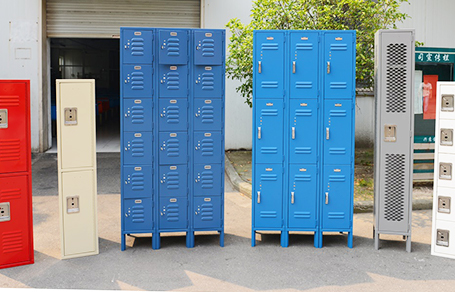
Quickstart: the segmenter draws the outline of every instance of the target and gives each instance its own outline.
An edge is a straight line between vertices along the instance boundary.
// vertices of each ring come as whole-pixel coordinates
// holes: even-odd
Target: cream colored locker
[[[99,253],[97,221],[96,143],[95,120],[95,80],[84,80],[56,80],[57,98],[57,127],[59,202],[62,258],[65,259],[93,255]]]
[[[434,175],[433,216],[431,254],[455,259],[455,211],[454,207],[455,191],[455,150],[454,146],[455,116],[454,104],[455,92],[455,82],[437,82],[437,99],[435,137],[435,166]]]

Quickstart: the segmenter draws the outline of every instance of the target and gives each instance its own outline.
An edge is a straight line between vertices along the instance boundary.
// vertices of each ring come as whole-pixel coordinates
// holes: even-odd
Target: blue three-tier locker
[[[324,232],[348,232],[348,246],[352,247],[354,157],[355,69],[355,31],[283,31],[264,30],[254,31],[253,74],[253,165],[252,246],[256,245],[256,231],[281,231],[281,246],[288,247],[289,232],[314,232],[314,247],[322,247],[322,236]]]
[[[224,144],[225,30],[152,28],[121,28],[120,50],[121,54],[121,185],[122,251],[126,248],[126,236],[132,234],[152,233],[152,249],[160,249],[160,234],[170,232],[185,232],[187,247],[194,247],[194,233],[198,231],[218,231],[220,235],[220,245],[224,246]]]

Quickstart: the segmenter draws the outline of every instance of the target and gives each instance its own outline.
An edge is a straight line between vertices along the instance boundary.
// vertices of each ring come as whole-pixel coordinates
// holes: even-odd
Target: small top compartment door
[[[120,50],[121,50],[124,64],[152,64],[153,61],[152,56],[153,32],[152,30],[143,30],[131,28],[122,29],[122,42]]]
[[[195,47],[194,58],[194,65],[221,65],[222,63],[224,40],[224,33],[221,31],[216,31],[205,30],[201,31],[194,31],[194,43]]]
[[[183,30],[173,29],[171,30],[159,30],[159,64],[180,65],[188,63],[188,30]]]

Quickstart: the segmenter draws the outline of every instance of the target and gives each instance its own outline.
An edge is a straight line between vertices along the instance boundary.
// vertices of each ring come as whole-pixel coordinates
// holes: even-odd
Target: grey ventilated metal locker
[[[374,212],[375,217],[374,228],[375,248],[379,249],[379,234],[385,234],[402,235],[406,240],[406,251],[411,252],[412,183],[413,163],[413,133],[414,125],[413,102],[414,78],[414,30],[381,30],[376,33],[375,40],[375,78],[376,114],[375,171],[375,189]]]

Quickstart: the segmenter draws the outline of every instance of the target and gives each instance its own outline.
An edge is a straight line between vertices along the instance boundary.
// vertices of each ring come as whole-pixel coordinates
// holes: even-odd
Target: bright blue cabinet
[[[314,233],[314,247],[322,247],[323,232],[347,232],[348,247],[352,247],[353,190],[354,156],[355,62],[355,45],[356,35],[354,31],[273,31],[263,30],[254,32],[253,43],[253,163],[252,246],[256,244],[256,232],[263,230],[281,232],[281,245],[287,248],[289,241],[289,232],[305,231]]]
[[[122,250],[126,249],[126,236],[137,233],[152,233],[152,249],[160,249],[160,235],[170,232],[186,232],[186,247],[193,247],[195,233],[201,231],[217,231],[220,235],[220,245],[224,246],[224,164],[225,34],[224,30],[171,28],[121,28],[120,52],[121,75],[121,170]]]

